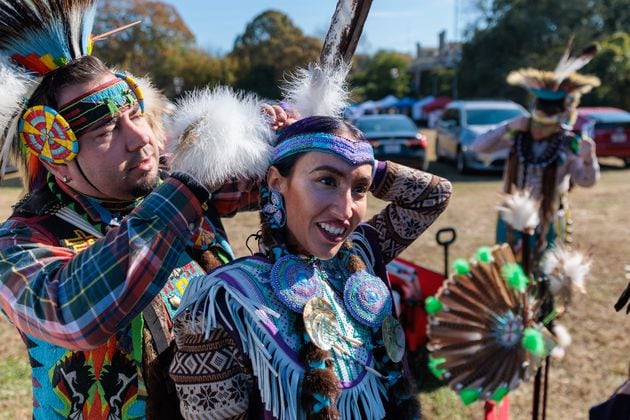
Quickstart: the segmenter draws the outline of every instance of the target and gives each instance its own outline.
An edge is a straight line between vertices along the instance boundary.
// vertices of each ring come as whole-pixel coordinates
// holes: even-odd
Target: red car
[[[588,136],[594,139],[596,146],[596,153],[598,157],[616,157],[622,159],[626,166],[630,166],[630,113],[621,109],[610,107],[584,107],[578,109],[578,118],[574,126],[574,130],[584,136]]]

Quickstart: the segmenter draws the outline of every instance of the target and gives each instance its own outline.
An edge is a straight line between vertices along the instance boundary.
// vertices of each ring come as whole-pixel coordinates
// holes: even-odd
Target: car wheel
[[[465,156],[461,149],[457,151],[456,162],[456,168],[459,174],[467,174],[469,171],[469,169],[466,162]]]

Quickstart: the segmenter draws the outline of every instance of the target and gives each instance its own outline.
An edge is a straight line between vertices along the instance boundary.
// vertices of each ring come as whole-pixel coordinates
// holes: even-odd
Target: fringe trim
[[[305,418],[305,411],[301,409],[300,392],[304,371],[302,366],[289,357],[264,326],[270,321],[269,315],[278,319],[281,315],[269,308],[252,300],[231,288],[224,280],[216,277],[213,280],[203,277],[193,279],[187,290],[188,299],[184,298],[180,310],[190,309],[194,314],[201,313],[200,326],[195,325],[196,315],[192,317],[193,321],[191,328],[196,331],[201,331],[207,338],[220,319],[227,329],[234,327],[242,342],[242,348],[251,361],[253,372],[256,377],[264,408],[276,418],[294,420]],[[386,415],[384,404],[387,394],[384,384],[375,375],[367,374],[360,383],[349,389],[343,389],[337,403],[338,409],[343,419],[357,418],[380,419]],[[216,305],[218,294],[222,289],[225,293],[226,314]],[[238,273],[239,269],[230,264],[231,275]],[[284,388],[283,384],[288,384],[288,389]]]

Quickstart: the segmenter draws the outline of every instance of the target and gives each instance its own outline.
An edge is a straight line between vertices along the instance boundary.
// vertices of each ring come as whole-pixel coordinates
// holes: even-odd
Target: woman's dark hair
[[[111,70],[99,59],[93,56],[83,56],[62,67],[49,73],[43,78],[41,83],[35,91],[29,102],[29,106],[40,105],[46,105],[58,110],[59,105],[57,101],[57,95],[60,90],[70,85],[78,84],[88,82],[95,79],[103,74],[111,73]]]
[[[304,134],[313,133],[329,133],[360,141],[367,141],[365,135],[358,129],[354,126],[338,118],[323,116],[312,116],[300,120],[285,128],[281,133],[278,138],[277,144],[289,138]],[[274,164],[282,176],[288,176],[301,154],[294,155]]]

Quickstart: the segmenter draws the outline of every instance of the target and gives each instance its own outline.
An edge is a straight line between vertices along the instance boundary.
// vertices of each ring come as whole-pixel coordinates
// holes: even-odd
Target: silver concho
[[[382,325],[382,335],[383,341],[387,354],[392,361],[396,363],[400,362],[404,356],[405,348],[405,338],[404,331],[399,321],[389,314],[385,318]]]
[[[326,351],[330,350],[333,346],[340,338],[338,330],[338,322],[333,308],[329,302],[319,297],[314,297],[305,304],[303,312],[303,319],[306,331],[312,342],[319,348]]]

